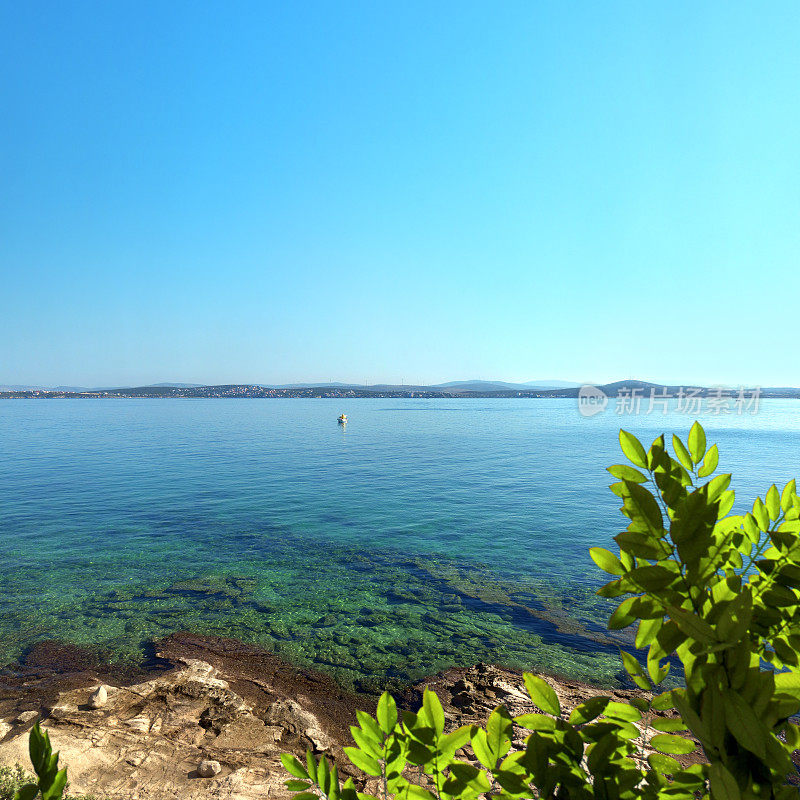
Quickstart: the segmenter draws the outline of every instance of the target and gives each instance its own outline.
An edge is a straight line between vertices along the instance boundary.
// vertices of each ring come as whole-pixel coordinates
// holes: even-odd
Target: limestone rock
[[[213,777],[220,773],[222,769],[221,764],[217,761],[204,759],[199,764],[197,768],[197,773],[200,777],[207,778]]]
[[[17,715],[15,722],[19,724],[25,724],[34,720],[39,716],[39,712],[32,710],[21,712],[18,716]]]
[[[141,715],[130,719],[125,722],[125,724],[134,730],[143,733],[149,733],[151,726],[151,720],[146,716]]]
[[[88,704],[91,709],[99,709],[105,706],[108,700],[108,695],[106,687],[101,684],[92,694],[89,699]]]

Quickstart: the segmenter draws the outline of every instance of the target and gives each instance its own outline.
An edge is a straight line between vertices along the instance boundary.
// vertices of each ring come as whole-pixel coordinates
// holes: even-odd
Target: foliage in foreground
[[[33,776],[27,773],[21,766],[17,765],[13,767],[0,766],[0,800],[14,800],[16,794],[19,789],[35,780]],[[63,800],[99,800],[96,797],[87,795],[76,796],[67,793],[63,796]]]
[[[502,705],[491,714],[485,728],[465,726],[446,734],[444,713],[436,695],[426,690],[421,710],[399,716],[391,695],[381,696],[376,718],[358,711],[358,725],[351,728],[356,746],[344,749],[352,763],[377,783],[379,797],[403,800],[471,800],[478,797],[619,800],[630,798],[710,798],[714,800],[797,799],[798,791],[785,782],[794,769],[790,755],[800,746],[800,728],[789,719],[800,711],[800,504],[794,480],[780,491],[774,485],[743,515],[730,514],[734,503],[730,474],[717,474],[718,447],[707,448],[704,429],[695,422],[686,444],[673,435],[671,456],[661,435],[647,451],[631,433],[620,431],[621,448],[630,463],[609,467],[628,525],[615,539],[620,555],[598,547],[589,551],[596,564],[615,578],[598,592],[605,598],[624,598],[610,617],[609,629],[622,629],[636,624],[635,645],[643,651],[641,661],[621,650],[623,667],[645,694],[625,704],[597,696],[564,715],[554,690],[538,677],[525,673],[527,693],[540,712],[513,718]],[[341,785],[335,766],[308,753],[305,764],[289,754],[282,761],[293,778],[285,783],[297,800],[370,800],[373,796],[357,791],[352,778]],[[688,729],[697,738],[709,763],[683,768],[673,756],[692,753],[695,744],[680,734]],[[683,668],[684,688],[658,692],[676,656]],[[511,747],[514,725],[526,732],[523,749]]]
[[[42,732],[38,720],[29,733],[29,755],[37,777],[17,788],[13,796],[14,800],[33,800],[39,796],[44,800],[61,800],[65,790],[67,779],[67,773],[66,768],[58,769],[59,752],[53,753],[48,732]],[[18,769],[18,775],[23,773]]]

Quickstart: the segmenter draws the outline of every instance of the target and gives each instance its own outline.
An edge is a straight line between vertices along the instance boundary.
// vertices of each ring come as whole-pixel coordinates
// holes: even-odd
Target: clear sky
[[[164,381],[208,383],[325,380],[435,382],[459,378],[605,380],[634,377],[666,381],[800,386],[797,341],[800,272],[800,3],[790,2],[399,2],[24,2],[0,0],[0,384],[128,385]]]

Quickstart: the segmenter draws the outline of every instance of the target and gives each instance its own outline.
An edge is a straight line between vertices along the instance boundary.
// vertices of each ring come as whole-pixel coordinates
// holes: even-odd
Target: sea
[[[623,461],[617,438],[622,427],[649,443],[661,433],[686,436],[694,418],[676,410],[617,414],[612,407],[591,417],[582,416],[574,399],[72,399],[0,401],[0,665],[19,663],[35,643],[51,639],[91,649],[116,664],[136,664],[152,655],[152,642],[177,630],[235,638],[279,654],[294,664],[330,673],[345,686],[366,691],[406,683],[447,668],[489,662],[612,685],[621,681],[618,646],[630,644],[626,634],[605,631],[611,605],[594,594],[605,579],[587,555],[593,544],[614,548],[612,537],[626,527],[605,467]],[[721,471],[732,472],[738,510],[748,508],[755,496],[800,474],[800,401],[763,399],[755,412],[701,415],[709,443],[719,443]],[[340,412],[349,415],[346,427],[336,423]]]

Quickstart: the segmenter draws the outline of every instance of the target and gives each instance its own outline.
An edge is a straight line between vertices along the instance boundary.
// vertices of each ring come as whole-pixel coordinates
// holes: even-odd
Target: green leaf
[[[454,796],[461,795],[468,791],[474,794],[480,794],[489,791],[491,787],[485,772],[469,764],[461,762],[453,762],[449,768],[449,776],[444,785],[445,792]]]
[[[42,732],[38,720],[31,730],[29,736],[29,755],[36,774],[38,775],[42,772],[51,753],[48,736]]]
[[[381,758],[383,749],[382,745],[374,742],[370,736],[363,731],[360,727],[354,726],[350,726],[351,735],[359,748],[369,755],[375,758]]]
[[[330,765],[326,757],[323,756],[319,761],[317,775],[317,782],[326,794],[330,776]]]
[[[542,679],[530,673],[524,673],[524,681],[529,695],[534,704],[543,711],[557,717],[560,717],[561,711],[559,700],[554,690]]]
[[[754,502],[752,510],[752,513],[761,531],[765,531],[769,529],[769,516],[766,507],[759,496]]]
[[[637,619],[631,609],[634,604],[639,598],[637,597],[629,597],[621,603],[612,614],[606,626],[611,630],[620,630],[625,628],[632,624]]]
[[[637,630],[635,642],[636,647],[642,649],[650,645],[655,639],[659,631],[663,624],[663,616],[651,619],[644,619],[640,620]]]
[[[637,709],[628,703],[623,703],[612,701],[608,703],[604,712],[604,716],[610,718],[627,722],[637,722],[641,720],[643,714]]]
[[[704,430],[697,420],[691,428],[688,438],[688,445],[691,456],[695,464],[701,461],[706,450],[706,436]]]
[[[445,721],[444,712],[440,702],[436,694],[426,687],[423,697],[423,707],[427,713],[432,723],[437,735],[441,735],[443,731]]]
[[[660,734],[653,737],[650,742],[651,745],[663,753],[683,755],[688,754],[694,751],[695,747],[693,742],[682,737],[670,734]]]
[[[668,606],[668,612],[671,618],[683,633],[692,638],[705,644],[714,644],[717,640],[713,628],[705,620],[686,610],[672,606]]]
[[[701,478],[705,478],[714,472],[718,466],[719,458],[718,448],[716,444],[710,448],[706,454],[702,465],[698,471],[698,476]]]
[[[573,725],[581,725],[589,722],[597,718],[604,710],[611,698],[597,695],[574,708],[569,717],[569,723]],[[518,723],[520,718],[517,718]]]
[[[656,500],[648,490],[639,484],[626,482],[625,486],[626,490],[623,497],[624,503],[623,507],[625,514],[632,520],[628,530],[649,533],[655,536],[661,536],[663,529],[663,519],[661,511]]]
[[[636,708],[644,714],[650,712],[650,702],[643,697],[631,697],[630,700],[630,704]]]
[[[599,568],[610,574],[619,576],[624,574],[625,570],[619,558],[608,550],[601,547],[592,547],[589,551],[591,558]]]
[[[477,727],[472,731],[471,742],[472,748],[474,753],[478,759],[487,769],[492,770],[495,768],[497,761],[497,755],[493,753],[488,743],[486,733],[483,729]]]
[[[39,789],[38,785],[34,783],[29,783],[19,788],[15,793],[12,800],[32,800],[38,795]]]
[[[723,691],[725,724],[728,729],[742,746],[763,760],[766,755],[766,741],[771,733],[755,714],[750,704],[737,692],[730,690]]]
[[[308,781],[299,780],[295,779],[291,779],[283,782],[284,784],[290,791],[295,792],[308,790],[312,784]]]
[[[687,471],[692,472],[694,465],[690,455],[684,444],[677,435],[673,435],[672,440],[673,448],[679,462]]]
[[[729,486],[732,478],[732,473],[723,473],[711,479],[706,486],[708,501],[713,502],[717,500]]]
[[[523,714],[514,718],[517,723],[522,727],[530,730],[541,731],[553,731],[556,727],[556,720],[551,716],[544,714],[538,714],[532,713],[530,714]]]
[[[775,675],[774,679],[776,691],[791,695],[800,701],[800,673],[794,672],[784,672]]]
[[[310,778],[309,774],[298,759],[294,756],[290,754],[285,753],[280,756],[280,759],[285,769],[292,775],[298,778],[304,779],[308,779]]]
[[[609,733],[601,738],[589,748],[587,759],[587,765],[594,776],[607,770],[610,759],[619,746],[619,737],[614,733]]]
[[[470,741],[471,735],[471,726],[467,725],[463,725],[450,733],[444,736],[441,742],[441,750],[454,753],[466,745]]]
[[[377,721],[383,733],[388,734],[394,730],[397,724],[398,717],[396,704],[393,698],[388,692],[384,692],[379,700],[377,708]]]
[[[647,758],[648,762],[653,769],[657,772],[664,775],[671,775],[680,770],[680,763],[673,758],[659,753],[651,753]]]
[[[436,800],[435,796],[430,792],[415,784],[409,783],[402,791],[399,797],[403,800]]]
[[[665,711],[674,709],[673,690],[668,690],[656,696],[655,695],[652,701],[652,706],[654,710],[661,711]]]
[[[66,785],[67,777],[67,770],[65,768],[58,771],[54,777],[51,784],[46,790],[42,790],[42,800],[61,800]]]
[[[640,441],[632,434],[624,430],[620,430],[619,439],[622,450],[626,457],[636,466],[647,470],[647,463],[646,452]]]
[[[641,689],[647,691],[651,690],[651,685],[646,676],[641,666],[635,657],[629,653],[620,649],[620,654],[625,670],[637,686]]]
[[[637,568],[628,573],[628,579],[640,586],[642,590],[649,592],[657,592],[673,583],[680,576],[677,572],[670,570],[663,566],[657,565],[646,565]]]
[[[669,550],[662,540],[654,538],[651,534],[632,531],[625,531],[613,537],[621,549],[621,561],[625,564],[626,559],[633,561],[634,557],[657,560],[663,560],[669,556]]]
[[[493,773],[494,778],[507,795],[499,797],[507,799],[509,795],[517,797],[531,796],[531,792],[529,784],[527,780],[527,776],[524,772],[520,773],[514,771],[500,768]]]
[[[687,726],[680,717],[655,717],[650,722],[650,726],[656,730],[665,733],[670,733],[683,732],[687,730]]]
[[[368,755],[361,750],[355,747],[344,747],[343,749],[347,756],[354,765],[368,774],[374,776],[381,776],[381,768],[378,760]]]
[[[487,738],[487,745],[498,758],[502,758],[508,752],[511,742],[510,736],[513,728],[513,721],[505,707],[500,706],[491,713],[487,722],[486,730]]]
[[[720,761],[714,761],[709,768],[709,774],[711,794],[711,800],[741,800],[741,795],[738,784],[735,778]]]
[[[317,763],[315,758],[313,754],[310,749],[306,749],[306,757],[307,769],[308,775],[312,781],[316,781],[317,777]]]
[[[781,511],[780,496],[776,486],[773,484],[766,493],[766,507],[771,520],[777,520]]]
[[[373,740],[377,744],[382,744],[383,740],[383,734],[376,720],[369,714],[361,710],[356,711],[357,720],[367,736]]]
[[[635,468],[628,465],[613,465],[607,468],[608,472],[619,480],[625,480],[637,483],[644,483],[648,481],[648,477]]]
[[[786,512],[793,507],[792,497],[796,494],[797,487],[795,478],[788,482],[782,491],[780,504],[783,511]]]

